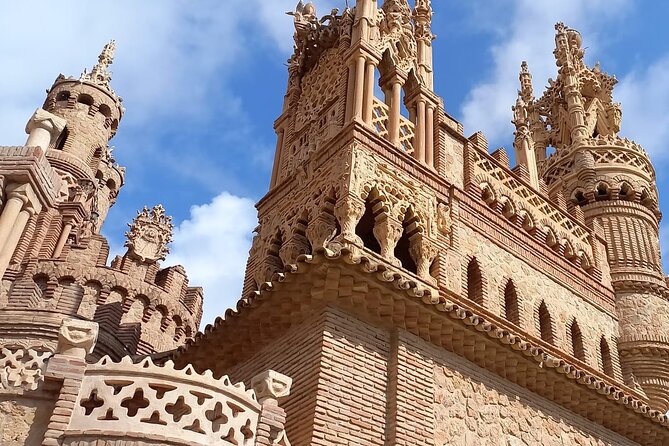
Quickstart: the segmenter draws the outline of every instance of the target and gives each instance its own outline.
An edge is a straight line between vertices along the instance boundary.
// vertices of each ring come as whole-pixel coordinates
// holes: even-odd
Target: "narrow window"
[[[608,343],[602,335],[600,342],[600,351],[601,357],[602,371],[607,375],[614,378],[613,362],[612,364],[611,352]]]
[[[573,356],[582,361],[585,361],[585,351],[583,341],[582,333],[578,324],[575,319],[570,326],[567,334],[570,339],[571,343],[572,352]]]
[[[504,306],[505,318],[510,322],[520,327],[520,319],[519,306],[517,294],[513,281],[510,278],[505,287],[504,292]]]
[[[536,315],[539,332],[542,340],[549,343],[553,344],[554,342],[552,323],[551,317],[545,302],[542,302],[537,311]]]
[[[480,305],[483,305],[483,285],[482,276],[479,265],[475,258],[469,262],[467,269],[467,297]]]

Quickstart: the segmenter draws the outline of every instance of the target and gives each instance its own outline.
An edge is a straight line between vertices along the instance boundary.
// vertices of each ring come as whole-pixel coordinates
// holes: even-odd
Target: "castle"
[[[654,170],[644,149],[619,135],[622,107],[611,99],[616,78],[585,63],[580,33],[557,23],[554,55],[559,72],[539,98],[534,94],[529,66],[521,64],[518,97],[513,108],[515,168],[503,148],[490,153],[483,133],[467,136],[433,90],[431,0],[356,0],[354,7],[319,16],[313,3],[299,3],[294,13],[295,40],[283,110],[275,123],[277,145],[269,191],[257,204],[259,223],[249,256],[239,305],[196,334],[202,314],[202,289],[190,287],[183,267],[161,268],[173,227],[161,206],[140,210],[126,235],[127,252],[108,263],[109,247],[99,231],[124,182],[124,169],[116,164],[108,144],[123,117],[122,101],[109,85],[114,43],[107,44],[94,68],[78,78],[59,76],[28,124],[26,146],[0,148],[0,443],[4,445],[468,445],[668,445],[669,437],[669,292],[660,261],[658,198]]]

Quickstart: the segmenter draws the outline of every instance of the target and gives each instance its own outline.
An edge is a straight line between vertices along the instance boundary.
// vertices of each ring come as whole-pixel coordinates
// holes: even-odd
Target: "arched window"
[[[101,104],[99,107],[99,112],[104,116],[107,118],[111,117],[111,111],[110,107],[105,104]]]
[[[607,375],[614,378],[614,373],[613,364],[611,356],[611,352],[607,341],[603,335],[600,341],[600,350],[602,371]]]
[[[554,343],[552,320],[546,304],[542,301],[536,312],[536,321],[538,329],[541,339],[545,341],[552,344]]]
[[[520,327],[520,316],[518,299],[516,290],[513,281],[509,279],[504,289],[504,314],[506,319],[510,322]]]
[[[483,281],[481,271],[477,261],[474,257],[469,263],[467,267],[467,298],[483,306]]]
[[[414,273],[417,273],[417,266],[413,258],[410,253],[411,242],[411,238],[417,231],[416,218],[411,208],[409,208],[406,213],[402,224],[403,226],[403,233],[395,248],[394,254],[397,259],[401,261],[402,267]]]
[[[585,361],[585,351],[583,341],[582,333],[578,324],[575,319],[570,325],[567,331],[567,336],[570,342],[571,346],[571,352],[573,356],[582,361]]]
[[[93,97],[87,94],[83,93],[77,97],[77,102],[84,104],[88,106],[92,106],[94,102],[94,101]]]
[[[374,234],[374,227],[376,223],[376,216],[374,212],[374,203],[378,201],[374,196],[372,191],[365,203],[365,211],[362,217],[358,223],[355,232],[362,240],[365,247],[378,254],[381,254],[381,248]]]

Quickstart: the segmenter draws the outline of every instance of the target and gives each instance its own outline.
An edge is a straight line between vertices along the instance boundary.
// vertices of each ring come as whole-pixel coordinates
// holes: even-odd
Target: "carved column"
[[[438,253],[436,246],[422,233],[419,233],[410,238],[410,254],[417,267],[417,275],[422,279],[431,284],[436,284],[436,279],[430,275],[430,268]]]
[[[355,67],[355,85],[353,99],[354,108],[353,111],[353,120],[362,120],[363,116],[364,97],[365,75],[366,60],[363,55],[359,55],[356,60]]]
[[[355,231],[359,221],[364,214],[365,208],[365,203],[362,199],[352,196],[346,196],[338,201],[335,207],[334,212],[341,229],[341,234],[336,237],[335,241],[343,245],[351,246],[352,245],[362,248],[363,244],[361,238],[357,235]]]
[[[256,395],[257,400],[262,407],[257,427],[257,431],[256,444],[265,445],[290,446],[284,427],[286,415],[285,411],[278,405],[278,401],[283,398],[289,396],[292,383],[292,379],[275,371],[270,370],[253,377],[251,381],[251,385]]]
[[[28,201],[25,195],[20,193],[18,190],[9,190],[13,185],[8,188],[8,199],[0,216],[0,250],[4,246],[18,216],[24,205]]]
[[[329,241],[332,241],[336,234],[336,224],[335,217],[331,214],[322,210],[309,224],[306,231],[306,235],[314,252],[323,249],[327,249]]]
[[[27,206],[22,210],[21,210],[16,218],[13,226],[0,253],[0,278],[4,274],[24,230],[30,217],[36,212],[31,206]]]
[[[387,260],[392,264],[399,267],[401,263],[394,255],[395,248],[402,235],[403,229],[402,222],[393,217],[387,216],[378,217],[382,220],[377,220],[373,230],[373,233],[379,243],[381,250],[381,256]]]
[[[309,240],[303,235],[294,231],[291,236],[282,246],[279,251],[279,256],[283,264],[286,265],[292,263],[301,255],[310,253],[310,247]]]
[[[426,101],[420,98],[417,102],[417,108],[414,139],[414,156],[420,163],[425,163],[426,159],[425,155],[426,143]]]
[[[389,117],[387,125],[388,133],[388,139],[390,143],[396,146],[399,145],[400,135],[401,104],[402,81],[397,75],[391,81],[391,93]]]
[[[26,125],[26,131],[29,135],[25,145],[29,147],[40,147],[45,150],[58,138],[65,127],[66,123],[65,119],[61,118],[42,109],[37,109]]]
[[[363,119],[366,125],[372,125],[373,111],[374,85],[375,71],[376,67],[373,60],[368,60],[366,64],[365,77],[365,82],[363,114]]]
[[[54,252],[52,257],[57,258],[61,256],[64,247],[74,226],[74,222],[72,220],[68,220],[63,227],[62,231],[55,247]]]
[[[281,162],[283,152],[283,148],[285,132],[283,129],[277,129],[277,141],[274,160],[272,173],[270,185],[270,188],[274,187],[278,182],[279,178],[278,179]]]
[[[431,104],[428,103],[427,107],[427,111],[425,125],[425,161],[428,166],[434,167],[434,153],[435,149],[434,138],[434,126],[435,114],[434,116],[435,107]]]

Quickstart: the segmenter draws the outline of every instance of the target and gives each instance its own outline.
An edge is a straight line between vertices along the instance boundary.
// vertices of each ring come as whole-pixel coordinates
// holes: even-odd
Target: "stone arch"
[[[374,229],[378,219],[381,215],[388,212],[388,208],[385,204],[385,197],[380,194],[378,188],[374,187],[366,191],[363,197],[365,201],[365,210],[356,227],[355,232],[362,240],[364,246],[377,254],[381,254],[381,246],[374,233]]]
[[[110,118],[112,113],[111,114],[111,110],[109,106],[105,104],[101,104],[98,109],[101,114],[106,118]]]
[[[543,341],[554,345],[556,338],[554,331],[554,327],[552,318],[546,303],[542,300],[535,310],[535,320],[537,332]]]
[[[603,181],[599,181],[595,188],[595,200],[599,201],[603,200],[607,200],[611,198],[611,186],[607,182]]]
[[[566,336],[568,344],[570,348],[570,353],[576,358],[584,362],[586,361],[586,354],[583,337],[580,327],[576,319],[572,317],[572,321],[567,325]]]
[[[402,267],[410,271],[415,274],[417,274],[417,262],[413,257],[411,252],[413,244],[418,242],[414,236],[423,232],[423,227],[420,225],[419,220],[414,210],[413,206],[410,206],[405,213],[402,223],[402,234],[395,248],[394,255],[400,262]]]
[[[160,323],[159,327],[161,332],[166,332],[170,324],[170,317],[168,308],[164,305],[161,304],[156,306],[156,312],[160,317]]]
[[[484,305],[484,291],[485,285],[483,275],[479,263],[475,257],[472,257],[468,263],[465,271],[466,295],[468,299],[482,306]]]
[[[37,273],[33,278],[35,285],[34,294],[37,299],[41,300],[46,299],[50,297],[47,292],[47,284],[50,278],[44,273]]]
[[[89,280],[84,283],[83,290],[83,295],[77,313],[78,315],[88,319],[92,319],[95,313],[97,307],[97,303],[100,297],[102,286],[99,281]]]
[[[68,314],[75,314],[77,311],[83,298],[83,288],[76,281],[74,277],[67,275],[58,279],[58,284],[56,306],[57,311]]]
[[[84,93],[80,93],[77,98],[77,102],[85,105],[90,107],[94,104],[94,100],[92,96],[88,94]]]
[[[131,303],[124,312],[121,322],[122,324],[129,323],[141,323],[143,319],[145,311],[149,306],[150,304],[149,298],[146,295],[140,294],[134,297],[134,299],[127,301]]]
[[[507,320],[515,325],[520,327],[521,323],[520,310],[520,303],[515,285],[512,279],[508,279],[503,289],[503,304],[504,316]]]

